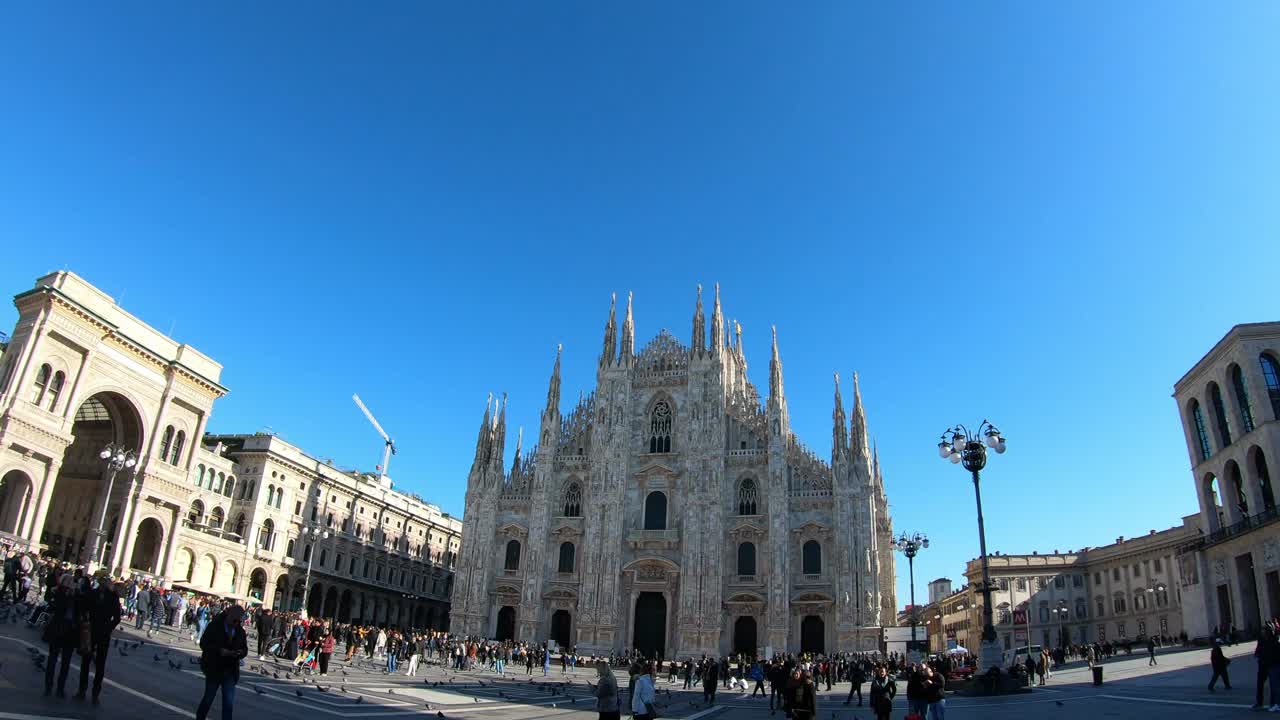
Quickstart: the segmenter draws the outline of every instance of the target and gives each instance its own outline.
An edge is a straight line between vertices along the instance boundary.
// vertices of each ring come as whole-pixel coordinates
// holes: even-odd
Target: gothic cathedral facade
[[[878,460],[872,451],[856,375],[851,416],[846,420],[837,375],[833,413],[833,445],[829,463],[813,454],[791,431],[775,331],[765,401],[748,379],[740,328],[725,325],[717,286],[708,342],[700,288],[689,347],[664,330],[637,353],[630,296],[620,331],[611,305],[594,390],[563,417],[560,411],[560,358],[557,352],[536,447],[525,453],[518,442],[513,465],[505,470],[506,398],[490,401],[481,424],[466,495],[461,554],[452,598],[451,629],[471,635],[557,644],[599,654],[632,649],[669,658],[734,653],[876,650],[881,626],[896,617],[892,528]]]

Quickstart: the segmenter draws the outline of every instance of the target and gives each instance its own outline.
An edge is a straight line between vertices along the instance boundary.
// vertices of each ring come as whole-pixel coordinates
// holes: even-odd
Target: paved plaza
[[[287,663],[261,663],[250,657],[239,687],[235,713],[257,720],[305,716],[319,718],[446,717],[507,720],[545,718],[583,719],[595,717],[587,683],[595,672],[584,668],[565,675],[555,666],[547,678],[538,667],[531,679],[521,666],[502,679],[489,672],[451,672],[437,666],[422,666],[417,678],[384,675],[380,662],[335,662],[327,678],[289,678]],[[1105,663],[1106,682],[1101,688],[1091,686],[1088,668],[1078,664],[1054,675],[1048,686],[1029,693],[991,698],[949,698],[947,715],[962,718],[1018,717],[1057,718],[1153,717],[1222,718],[1242,716],[1252,703],[1254,672],[1251,643],[1227,648],[1235,690],[1207,692],[1207,649],[1162,652],[1158,667],[1148,668],[1146,656],[1119,657]],[[43,674],[34,667],[30,650],[45,652],[35,629],[7,621],[0,630],[0,719],[82,718],[191,717],[204,682],[195,663],[197,652],[189,638],[166,630],[150,641],[130,627],[116,630],[125,651],[113,648],[100,707],[71,699],[78,677],[78,657],[68,678],[68,699],[42,697]],[[686,691],[662,678],[659,683],[665,718],[770,718],[767,699],[720,690],[715,706],[706,707],[699,692]],[[820,719],[872,718],[869,708],[842,705],[849,685],[839,684],[819,695]],[[899,697],[893,718],[905,716],[905,699]],[[217,701],[210,717],[220,717]]]

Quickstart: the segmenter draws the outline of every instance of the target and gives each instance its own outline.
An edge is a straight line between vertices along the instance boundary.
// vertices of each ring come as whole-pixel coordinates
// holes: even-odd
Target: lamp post
[[[1055,614],[1059,621],[1059,631],[1058,646],[1064,649],[1067,645],[1064,637],[1065,623],[1069,616],[1070,612],[1065,601],[1060,601],[1058,606],[1055,610]]]
[[[912,608],[910,617],[911,627],[911,644],[907,651],[913,650],[916,640],[916,627],[918,620],[918,612],[914,596],[914,572],[913,565],[916,554],[922,549],[928,548],[929,542],[928,537],[921,533],[910,534],[903,532],[899,537],[893,540],[894,548],[905,555],[909,561],[910,595]]]
[[[127,470],[131,475],[137,463],[137,454],[131,449],[126,449],[122,444],[110,443],[99,452],[99,458],[105,461],[109,472],[108,485],[96,529],[93,531],[88,556],[88,562],[91,570],[96,569],[95,565],[101,565],[99,554],[103,547],[103,540],[106,534],[104,526],[116,475],[122,470]]]
[[[940,456],[954,464],[960,464],[972,474],[976,500],[982,574],[983,619],[982,644],[980,652],[981,671],[985,672],[988,668],[999,666],[1001,654],[995,644],[996,636],[993,619],[988,558],[985,542],[985,531],[980,490],[980,471],[986,466],[987,453],[982,440],[984,436],[987,445],[999,455],[1006,451],[1006,441],[998,429],[985,419],[978,427],[976,432],[971,432],[961,424],[944,431],[938,446]]]
[[[306,577],[304,581],[304,592],[302,606],[300,610],[300,617],[306,619],[308,615],[308,600],[310,589],[310,580],[312,568],[316,552],[313,546],[308,554],[308,560]],[[304,540],[309,539],[313,540],[318,544],[319,540],[326,539],[330,536],[329,531],[318,526],[310,526],[302,528],[301,536]]]

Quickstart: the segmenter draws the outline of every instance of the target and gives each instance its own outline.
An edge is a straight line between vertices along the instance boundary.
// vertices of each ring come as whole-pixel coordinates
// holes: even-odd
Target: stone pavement
[[[417,678],[384,674],[381,663],[335,661],[327,678],[290,676],[288,663],[261,662],[248,658],[236,700],[236,715],[261,720],[304,716],[360,718],[427,717],[512,720],[583,720],[596,717],[587,686],[595,672],[584,668],[562,676],[557,666],[545,680],[537,667],[531,679],[520,666],[501,679],[492,673],[456,673],[437,666],[422,666]],[[1253,698],[1254,667],[1251,643],[1226,649],[1235,660],[1231,668],[1235,689],[1211,694],[1206,690],[1208,649],[1162,652],[1158,667],[1148,668],[1145,655],[1115,658],[1104,665],[1105,684],[1095,689],[1087,668],[1080,664],[1055,674],[1047,686],[1029,693],[991,698],[949,698],[947,712],[951,718],[1022,718],[1033,712],[1038,720],[1061,718],[1225,718],[1245,715]],[[81,718],[192,717],[204,683],[194,661],[197,653],[191,639],[167,629],[150,641],[129,627],[117,630],[126,654],[113,647],[101,706],[42,696],[43,674],[34,668],[28,648],[43,651],[36,630],[10,620],[0,624],[0,719]],[[708,718],[761,719],[770,717],[767,699],[721,690],[713,707],[703,705],[701,691],[684,691],[662,678],[659,682],[664,718]],[[872,719],[869,709],[842,705],[849,685],[841,684],[819,694],[820,720]],[[78,678],[78,657],[68,678],[68,695],[74,692]],[[895,702],[894,720],[905,716],[905,698]],[[217,700],[209,717],[221,717]]]

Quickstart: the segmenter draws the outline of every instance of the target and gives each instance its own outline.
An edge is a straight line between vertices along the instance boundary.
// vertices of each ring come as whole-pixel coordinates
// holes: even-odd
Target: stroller
[[[311,646],[300,651],[293,664],[301,671],[309,674],[316,671],[318,667],[317,647]]]

